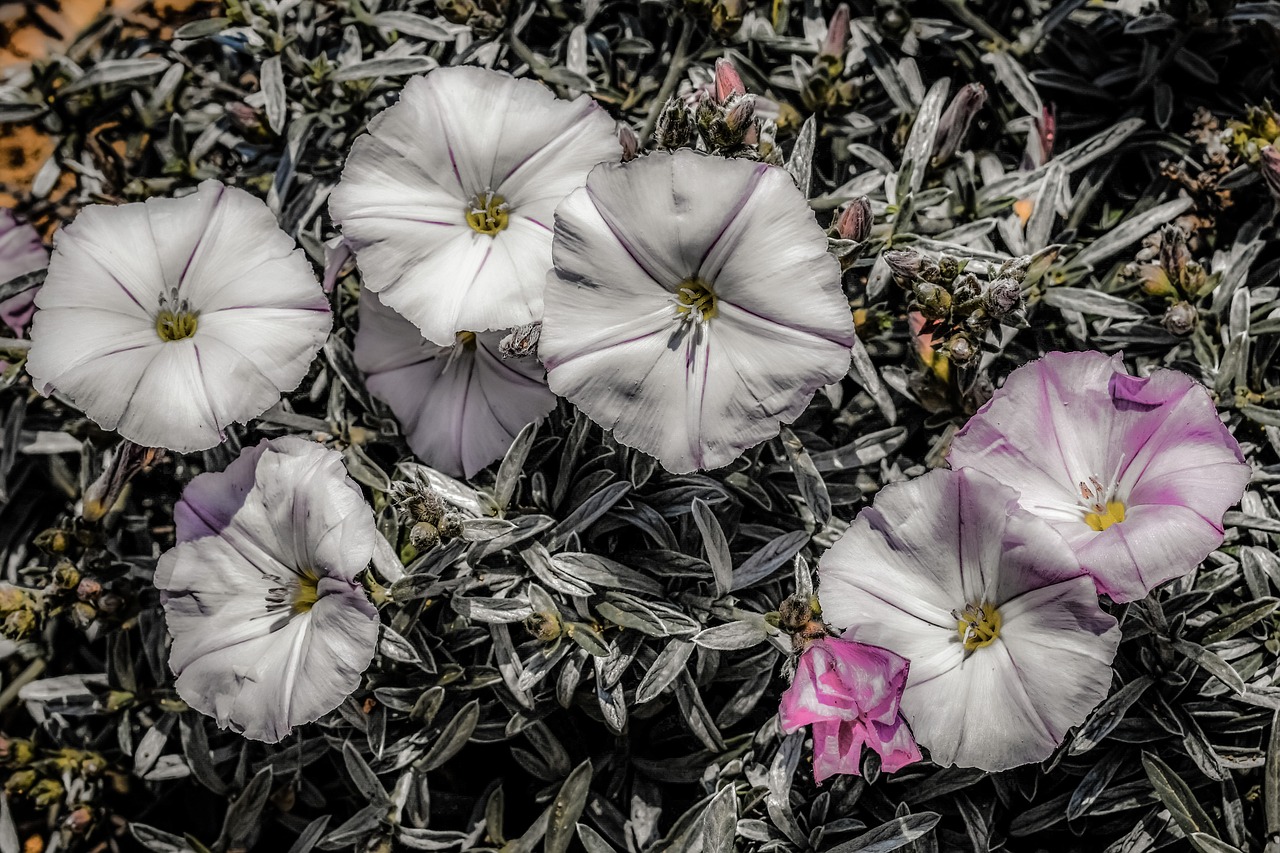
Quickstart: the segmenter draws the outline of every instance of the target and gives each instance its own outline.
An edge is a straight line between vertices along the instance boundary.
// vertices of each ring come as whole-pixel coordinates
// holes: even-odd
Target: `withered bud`
[[[714,35],[721,39],[728,39],[736,35],[743,23],[745,8],[745,0],[718,0],[713,6],[711,12],[711,27]]]
[[[842,210],[836,221],[836,230],[840,238],[857,242],[863,242],[870,236],[874,222],[874,218],[870,202],[866,196],[862,196],[852,202]]]
[[[62,828],[75,835],[85,835],[94,827],[94,811],[89,805],[80,805],[68,814],[62,821]]]
[[[986,293],[986,306],[988,311],[993,317],[1002,318],[1017,309],[1022,304],[1022,294],[1020,284],[1011,277],[1000,277],[991,282]]]
[[[83,601],[93,601],[102,593],[102,586],[101,582],[94,578],[82,578],[76,588],[76,596]]]
[[[847,4],[842,3],[837,6],[828,24],[827,32],[819,51],[819,57],[830,57],[839,60],[842,65],[850,35],[850,10]]]
[[[425,521],[414,523],[409,532],[409,543],[419,551],[425,551],[435,546],[440,540],[439,532],[435,525]]]
[[[962,87],[954,96],[940,119],[934,140],[933,163],[938,164],[946,162],[956,153],[968,132],[974,118],[987,101],[987,95],[984,85],[974,82]]]
[[[1160,264],[1173,282],[1181,283],[1185,280],[1187,267],[1191,260],[1191,256],[1186,244],[1186,237],[1183,231],[1175,225],[1167,225],[1162,229],[1159,253]]]
[[[914,285],[913,292],[921,313],[928,319],[935,320],[947,318],[952,302],[952,296],[944,287],[926,282],[918,282]]]
[[[36,547],[51,553],[60,554],[68,550],[72,541],[67,532],[57,528],[50,528],[43,531],[35,537],[33,541]]]
[[[939,278],[949,282],[955,279],[961,273],[963,266],[958,258],[944,254],[938,258],[937,265]]]
[[[961,333],[952,337],[947,344],[947,353],[951,361],[958,366],[963,366],[972,361],[977,354],[977,349],[969,338]]]
[[[10,775],[5,784],[4,789],[7,794],[24,794],[36,784],[39,778],[35,771],[31,770],[20,770]]]
[[[891,250],[883,252],[883,258],[893,274],[900,280],[910,280],[918,276],[925,267],[926,259],[918,252],[908,249],[902,250]]]
[[[956,278],[951,291],[956,303],[964,304],[973,302],[982,296],[982,285],[973,274],[965,274]]]
[[[1162,320],[1162,324],[1169,333],[1178,336],[1186,336],[1194,330],[1198,323],[1198,310],[1188,302],[1183,301],[1170,306]]]
[[[80,572],[74,563],[64,558],[58,561],[52,572],[52,583],[56,588],[66,591],[76,588],[80,581]]]
[[[716,59],[715,68],[715,98],[717,103],[723,105],[734,95],[746,95],[746,90],[742,80],[732,61],[726,58]]]
[[[499,342],[499,353],[502,358],[517,358],[536,355],[537,345],[540,338],[541,323],[532,323],[515,328]]]
[[[753,96],[738,96],[728,107],[724,116],[725,127],[735,142],[735,144],[741,144],[746,133],[750,129],[755,117],[755,104]]]
[[[671,97],[663,107],[656,122],[654,141],[658,148],[671,150],[686,146],[694,139],[695,127],[693,116],[683,100],[677,97]]]
[[[22,767],[30,763],[35,755],[34,746],[30,740],[4,737],[0,737],[0,761],[9,767]]]
[[[0,613],[6,613],[25,608],[27,601],[27,594],[25,590],[8,583],[0,583]]]
[[[620,122],[617,127],[617,135],[622,148],[622,162],[628,162],[636,158],[639,153],[640,144],[638,136],[633,128],[628,124]]]
[[[563,629],[562,622],[558,614],[550,611],[542,611],[533,613],[525,619],[525,628],[537,639],[542,642],[550,642],[560,637]]]
[[[1260,152],[1260,164],[1265,182],[1275,198],[1280,199],[1280,152],[1272,145],[1267,145]]]
[[[24,639],[34,631],[37,625],[37,618],[32,611],[23,609],[11,612],[7,615],[0,630],[7,638],[17,641]]]
[[[69,611],[73,623],[78,629],[83,631],[88,629],[97,618],[97,609],[91,604],[83,601],[79,601],[72,605]]]
[[[155,448],[144,447],[123,439],[121,444],[112,452],[101,475],[86,488],[82,501],[82,516],[86,521],[95,522],[105,516],[118,501],[126,485],[136,474],[155,461],[158,452]]]
[[[452,512],[448,512],[440,520],[438,527],[441,538],[451,538],[461,535],[462,531],[462,525],[460,516]]]
[[[42,779],[29,789],[29,794],[35,806],[43,808],[54,805],[60,801],[65,791],[61,782],[53,779]]]

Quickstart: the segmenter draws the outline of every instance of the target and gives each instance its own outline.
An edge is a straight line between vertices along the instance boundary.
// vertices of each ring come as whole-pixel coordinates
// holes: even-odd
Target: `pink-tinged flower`
[[[356,689],[376,647],[379,619],[356,577],[370,564],[378,535],[371,509],[343,467],[341,454],[300,438],[283,436],[246,450],[222,472],[201,474],[191,481],[174,511],[178,545],[161,556],[155,576],[173,643],[169,661],[180,697],[190,706],[251,739],[276,743],[296,726],[316,719],[335,708]]]
[[[935,763],[1000,770],[1045,759],[1108,693],[1120,632],[1115,619],[1101,610],[1091,580],[1083,574],[1068,544],[1045,522],[1017,506],[1017,493],[982,472],[939,470],[884,488],[819,562],[819,595],[824,618],[851,640],[885,648],[912,662],[900,707],[916,739]]]
[[[505,332],[460,333],[452,346],[440,347],[425,340],[414,325],[380,302],[376,294],[364,291],[359,302],[359,326],[354,347],[357,366],[365,373],[368,390],[391,407],[412,450],[423,462],[450,475],[470,477],[505,453],[515,436],[528,423],[539,420],[555,408],[556,398],[547,386],[543,368],[534,356],[503,358],[498,349]]]
[[[59,393],[101,426],[141,445],[191,453],[220,443],[227,425],[256,417],[300,383],[332,326],[328,304],[308,260],[261,199],[210,179],[189,195],[114,206],[90,205],[58,234],[46,281],[37,294],[27,369],[41,394]]]
[[[338,186],[330,197],[330,211],[356,255],[364,285],[412,323],[434,344],[450,347],[457,332],[504,329],[539,321],[542,313],[542,295],[551,260],[553,214],[559,201],[582,184],[596,163],[619,160],[623,152],[612,119],[587,96],[562,101],[540,83],[481,68],[449,66],[409,80],[398,102],[372,119],[368,133],[355,141]]]
[[[811,724],[814,744],[814,774],[817,782],[837,773],[860,775],[861,753],[864,746],[880,755],[882,770],[890,773],[921,759],[921,754],[898,707],[907,680],[909,664],[904,658],[884,649],[837,638],[822,638],[813,642],[802,654],[792,683],[782,696],[780,713],[783,732],[789,733]]]
[[[827,251],[827,237],[787,172],[764,164],[681,151],[657,153],[617,166],[601,166],[556,210],[555,272],[548,277],[539,350],[552,390],[571,401],[623,443],[655,456],[672,473],[724,466],[752,445],[777,435],[780,423],[793,421],[805,409],[817,388],[840,380],[849,370],[854,329],[837,262]]]
[[[1223,514],[1239,501],[1252,472],[1233,437],[1220,420],[1207,390],[1182,372],[1160,368],[1146,378],[1129,375],[1121,357],[1092,352],[1051,353],[1014,371],[995,395],[956,435],[948,458],[953,468],[974,467],[1021,492],[1021,506],[1051,523],[1067,541],[1100,590],[1118,602],[1138,599],[1160,584],[1189,572],[1224,540]]]
[[[0,284],[48,266],[49,254],[35,228],[19,221],[12,211],[0,208]],[[36,287],[0,301],[0,319],[17,337],[22,335],[35,310]]]

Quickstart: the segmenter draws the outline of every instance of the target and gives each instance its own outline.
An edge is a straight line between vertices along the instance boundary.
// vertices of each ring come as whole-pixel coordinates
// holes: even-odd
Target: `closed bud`
[[[840,238],[857,242],[863,242],[870,236],[874,222],[873,214],[870,202],[865,195],[848,204],[839,215],[836,222],[836,230]]]
[[[99,597],[98,608],[100,612],[109,616],[117,613],[121,611],[125,605],[125,599],[120,595],[112,592],[108,592]]]
[[[901,280],[911,280],[921,273],[925,265],[925,257],[914,250],[906,250],[891,250],[883,252],[883,258],[893,274]]]
[[[431,522],[422,521],[414,524],[410,529],[409,538],[410,544],[419,551],[428,550],[436,545],[440,538],[438,529]]]
[[[745,135],[754,122],[755,114],[755,105],[753,97],[743,96],[736,99],[726,112],[724,118],[725,127],[735,144],[741,144]]]
[[[1172,305],[1166,312],[1162,320],[1162,324],[1169,333],[1178,336],[1185,336],[1191,333],[1198,323],[1198,310],[1192,305],[1184,301]]]
[[[102,593],[102,586],[101,582],[94,578],[88,577],[80,580],[76,588],[76,595],[82,601],[92,602]]]
[[[6,613],[25,608],[27,601],[27,593],[22,589],[11,584],[3,583],[0,587],[0,613]]]
[[[31,741],[24,739],[12,739],[5,737],[0,737],[0,762],[10,767],[22,767],[30,763],[35,755],[34,746]]]
[[[439,531],[441,538],[451,538],[461,535],[462,531],[462,527],[461,518],[455,513],[449,512],[442,517],[438,526]]]
[[[972,361],[977,354],[977,349],[969,338],[964,335],[955,335],[947,342],[947,353],[951,361],[959,366],[963,366]]]
[[[1260,164],[1265,182],[1275,198],[1280,200],[1280,152],[1272,145],[1267,145],[1260,152]]]
[[[947,317],[952,303],[952,296],[944,287],[926,282],[919,282],[914,285],[913,292],[922,315],[931,320],[939,320]]]
[[[52,573],[52,582],[59,590],[73,590],[80,582],[80,574],[76,566],[70,560],[62,559],[55,566]]]
[[[65,531],[54,528],[50,528],[43,531],[35,537],[34,543],[37,547],[54,554],[61,554],[68,550],[71,544],[71,539]]]
[[[69,611],[72,622],[80,630],[86,630],[93,624],[97,617],[97,610],[92,604],[82,601],[77,601],[71,607]]]
[[[34,613],[29,610],[17,610],[8,614],[5,619],[1,630],[6,638],[17,641],[24,639],[34,631],[37,625],[37,619]]]
[[[847,4],[841,3],[834,11],[828,25],[827,32],[819,51],[819,56],[833,58],[839,61],[838,65],[842,67],[850,34],[850,10]],[[841,67],[836,69],[837,74],[843,69]]]
[[[986,306],[988,311],[993,317],[1002,318],[1017,309],[1022,303],[1021,287],[1013,278],[1001,277],[991,282],[986,294]]]
[[[29,796],[37,807],[45,808],[55,805],[62,799],[65,789],[59,781],[52,779],[42,779],[29,789]]]
[[[560,637],[563,629],[562,622],[558,614],[550,611],[532,613],[525,621],[525,626],[528,631],[541,642],[550,642]]]
[[[715,68],[715,94],[716,102],[723,105],[734,95],[746,95],[746,89],[738,72],[732,62],[726,58],[716,59]]]
[[[714,34],[721,39],[728,39],[736,35],[743,23],[745,8],[745,0],[719,0],[712,6],[711,17],[711,27]]]
[[[964,274],[956,279],[952,287],[952,294],[956,302],[963,305],[974,302],[982,297],[982,286],[974,274]]]
[[[86,835],[94,826],[94,811],[89,805],[80,805],[72,811],[63,819],[62,827],[74,835]]]
[[[671,97],[661,110],[655,126],[655,144],[662,149],[676,149],[686,146],[693,140],[695,133],[694,117],[681,98]]]
[[[1162,229],[1159,253],[1160,264],[1172,282],[1182,284],[1186,278],[1187,267],[1191,260],[1191,256],[1186,244],[1186,237],[1182,230],[1174,225],[1167,225]]]
[[[957,258],[944,254],[939,257],[937,264],[939,278],[948,282],[953,281],[960,273],[962,269],[962,264]]]
[[[10,775],[5,784],[4,789],[6,793],[12,795],[25,793],[29,790],[37,783],[39,778],[35,771],[31,770],[20,770]]]
[[[987,101],[987,93],[982,84],[974,82],[962,87],[954,96],[940,119],[934,140],[933,162],[938,165],[945,162],[955,154],[968,132],[972,121]]]

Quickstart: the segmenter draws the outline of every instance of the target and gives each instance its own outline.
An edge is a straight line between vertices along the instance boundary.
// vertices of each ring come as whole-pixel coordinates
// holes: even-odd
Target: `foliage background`
[[[23,342],[0,339],[9,366],[0,393],[0,565],[35,621],[4,625],[21,643],[3,665],[0,750],[8,793],[0,818],[0,850],[349,850],[657,851],[1242,850],[1280,850],[1279,683],[1280,512],[1273,497],[1280,443],[1274,355],[1280,343],[1275,207],[1258,151],[1280,134],[1274,114],[1280,3],[1213,0],[1108,3],[975,0],[852,3],[854,39],[845,56],[818,55],[832,7],[825,3],[437,0],[256,0],[117,8],[16,51],[18,28],[50,13],[31,0],[9,22],[11,52],[0,89],[6,188],[18,210],[48,236],[85,204],[177,193],[211,176],[261,194],[321,270],[332,231],[323,208],[352,140],[412,74],[457,61],[488,64],[540,79],[565,96],[587,91],[646,142],[667,97],[707,82],[715,58],[731,56],[770,122],[758,153],[791,167],[824,224],[852,198],[870,196],[879,225],[861,245],[838,244],[863,346],[849,379],[823,394],[792,428],[719,472],[672,477],[564,406],[470,486],[435,483],[453,503],[443,543],[419,552],[408,539],[416,518],[393,506],[417,476],[393,420],[365,391],[350,354],[359,273],[336,263],[335,332],[299,391],[219,448],[187,458],[153,453],[102,520],[86,521],[82,497],[120,443],[69,408],[35,395],[21,369]],[[781,736],[775,710],[788,678],[789,640],[775,629],[778,604],[808,583],[808,567],[880,486],[940,464],[950,435],[1010,370],[1044,350],[1123,350],[1131,366],[1172,365],[1207,383],[1255,468],[1255,478],[1218,551],[1194,574],[1115,612],[1125,628],[1112,695],[1046,764],[995,774],[924,766],[813,785],[804,735]],[[176,697],[166,668],[165,631],[150,580],[158,554],[172,544],[172,504],[196,472],[223,468],[241,447],[289,431],[341,448],[411,573],[388,590],[385,635],[364,687],[327,719],[270,748],[220,732]],[[888,248],[972,258],[971,267],[1040,252],[1016,316],[975,330],[947,315],[937,334],[973,333],[986,352],[969,365],[917,350],[905,318],[922,294],[893,282],[881,255]],[[983,84],[989,97],[955,156],[937,163],[909,143],[936,80]],[[1044,106],[1055,112],[1054,156],[1044,168],[1018,171]],[[1182,265],[1160,256],[1174,219],[1186,241]],[[37,285],[39,276],[0,284],[0,297]],[[496,519],[462,521],[468,505]],[[1172,291],[1148,283],[1172,272]]]

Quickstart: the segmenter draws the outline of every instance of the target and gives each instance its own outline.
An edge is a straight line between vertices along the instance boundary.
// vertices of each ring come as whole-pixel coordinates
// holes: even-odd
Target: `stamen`
[[[1093,512],[1086,513],[1084,520],[1091,529],[1100,532],[1104,531],[1114,524],[1122,523],[1125,519],[1125,504],[1120,501],[1109,501],[1105,507],[1095,504]]]
[[[492,236],[506,229],[509,222],[509,206],[503,197],[489,190],[475,195],[465,219],[472,229],[479,233]]]
[[[155,327],[158,336],[162,341],[171,342],[193,337],[198,328],[198,312],[191,310],[188,301],[180,297],[176,287],[172,287],[160,296],[160,309],[156,317]]]
[[[966,658],[978,649],[989,645],[997,639],[1002,625],[1002,618],[997,608],[989,603],[967,605],[964,611],[952,611],[953,617],[957,619],[957,633],[964,647]]]
[[[675,297],[677,315],[685,323],[703,324],[715,318],[718,313],[717,298],[710,284],[696,277],[689,277],[678,286]]]
[[[302,614],[308,612],[318,600],[318,578],[309,572],[305,572],[299,577],[293,598],[292,609],[295,614]]]

